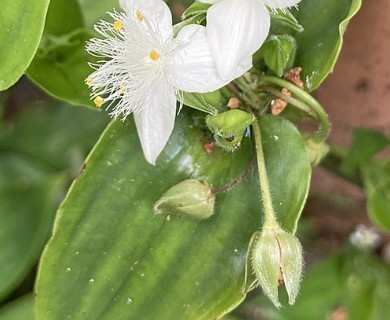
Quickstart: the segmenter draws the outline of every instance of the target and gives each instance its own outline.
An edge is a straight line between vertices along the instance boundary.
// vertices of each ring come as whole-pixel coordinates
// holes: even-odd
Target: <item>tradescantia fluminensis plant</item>
[[[290,305],[298,300],[303,268],[302,246],[295,234],[308,193],[312,165],[318,164],[328,151],[326,141],[330,128],[329,117],[310,92],[319,86],[333,68],[341,47],[343,33],[347,23],[360,7],[360,1],[290,0],[229,0],[189,2],[180,22],[174,25],[169,5],[161,0],[80,1],[66,0],[39,1],[32,6],[21,1],[5,1],[0,17],[4,23],[0,28],[3,47],[28,38],[28,45],[14,54],[1,49],[0,88],[7,89],[26,71],[29,78],[52,96],[76,104],[104,109],[103,118],[113,118],[99,138],[57,212],[52,235],[41,257],[35,288],[35,319],[219,319],[239,305],[250,291],[259,286],[277,308],[281,307],[278,290],[285,288]],[[307,118],[317,123],[318,129],[312,133],[299,131],[294,122]],[[20,15],[18,26],[28,37],[24,38],[17,32],[14,20]]]

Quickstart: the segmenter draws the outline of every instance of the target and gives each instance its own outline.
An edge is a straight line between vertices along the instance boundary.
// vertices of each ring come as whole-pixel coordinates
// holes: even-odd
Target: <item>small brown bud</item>
[[[272,115],[277,116],[284,110],[287,105],[287,102],[284,100],[280,98],[275,98],[277,99],[272,100],[271,105],[271,111]],[[281,91],[281,93],[287,96],[291,96],[291,92],[288,89],[284,88]]]
[[[240,103],[239,99],[236,97],[231,97],[228,102],[227,106],[231,109],[237,109],[239,107]]]
[[[203,146],[204,151],[209,154],[213,153],[215,146],[215,142],[211,141],[206,141]]]
[[[302,89],[304,89],[304,84],[301,79],[300,76],[302,69],[301,67],[297,67],[292,69],[283,77],[288,81],[294,84],[298,87]]]

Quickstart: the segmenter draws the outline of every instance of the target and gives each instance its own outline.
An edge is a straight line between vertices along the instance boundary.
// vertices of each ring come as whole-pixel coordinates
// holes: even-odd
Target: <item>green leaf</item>
[[[182,98],[184,104],[190,107],[195,109],[209,114],[214,115],[218,114],[221,104],[221,95],[219,90],[215,91],[201,94],[202,93],[197,93],[181,92],[178,99]]]
[[[195,1],[195,2],[190,5],[184,12],[182,16],[183,19],[187,19],[190,16],[201,14],[206,14],[207,10],[210,6],[210,4],[203,3]]]
[[[386,161],[376,162],[372,162],[363,167],[362,173],[365,189],[367,196],[367,207],[369,216],[373,223],[382,228],[390,232],[390,159]]]
[[[267,171],[270,182],[270,187],[275,211],[279,222],[284,230],[295,233],[299,217],[305,203],[309,188],[311,173],[311,167],[303,139],[295,126],[285,119],[269,116],[265,116],[260,119],[260,126],[263,143],[263,147],[266,153],[266,161]],[[283,189],[287,187],[289,191]]]
[[[200,120],[183,111],[167,146],[154,167],[147,164],[143,156],[133,122],[112,122],[88,158],[85,170],[77,179],[59,210],[54,234],[41,260],[37,286],[37,317],[41,320],[65,317],[82,318],[87,314],[90,319],[209,319],[221,316],[239,304],[244,297],[245,265],[247,245],[252,233],[261,226],[261,209],[256,169],[252,170],[246,178],[227,192],[217,194],[215,215],[201,222],[173,216],[168,219],[164,216],[153,214],[153,206],[163,193],[176,184],[188,178],[203,178],[215,188],[224,186],[244,173],[252,160],[250,139],[245,139],[240,151],[228,155],[217,147],[211,155],[203,150],[203,131],[193,126]],[[300,134],[293,125],[282,119],[264,117],[261,121],[265,153],[273,197],[280,221],[287,230],[293,231],[307,194],[310,167]]]
[[[59,194],[63,187],[64,177],[59,174],[49,174],[47,169],[41,165],[31,163],[23,156],[1,153],[0,158],[0,249],[0,284],[0,300],[4,299],[24,278],[36,262],[47,239],[53,220]]]
[[[87,64],[95,60],[85,51],[85,42],[94,36],[92,32],[84,29],[83,17],[77,0],[52,0],[49,9],[43,38],[36,56],[27,71],[29,78],[49,94],[73,104],[95,107],[93,103],[90,99],[90,90],[84,82],[93,69]]]
[[[390,318],[390,310],[387,305],[390,294],[390,274],[388,264],[378,259],[375,255],[363,251],[351,252],[347,256],[348,260],[347,271],[349,271],[348,280],[345,285],[344,297],[348,313],[350,319],[365,319],[369,320],[386,319]]]
[[[283,11],[279,9],[275,9],[277,10],[270,10],[271,21],[271,25],[270,34],[274,33],[275,32],[281,33],[282,30],[286,28],[295,30],[295,31],[299,32],[303,32],[304,30],[295,17],[291,12],[289,9],[283,9]]]
[[[2,0],[0,14],[0,41],[1,45],[0,50],[0,91],[8,88],[14,84],[23,74],[31,62],[37,50],[43,31],[46,14],[50,0],[36,0],[32,1],[18,0]]]
[[[20,117],[4,122],[0,132],[0,268],[0,301],[18,286],[36,263],[50,232],[56,208],[63,196],[66,184],[78,173],[85,155],[95,141],[107,121],[107,117],[91,110],[60,105],[55,107],[41,106],[35,106],[22,113]],[[72,130],[68,130],[71,123]]]
[[[343,40],[343,35],[350,20],[357,12],[361,5],[361,0],[319,0],[315,1],[311,0],[304,0],[299,3],[299,9],[295,13],[297,19],[304,29],[303,33],[297,33],[296,38],[298,46],[296,65],[302,67],[303,71],[301,75],[303,80],[306,82],[306,86],[309,91],[315,90],[324,80],[332,70],[335,64],[342,46]]]
[[[12,122],[5,123],[0,135],[0,152],[22,154],[51,168],[50,171],[58,171],[69,170],[73,173],[77,173],[80,165],[85,155],[90,149],[108,122],[108,116],[97,110],[78,108],[62,104],[54,106],[36,106],[22,113],[21,116]]]
[[[194,15],[178,23],[173,26],[173,36],[176,37],[182,28],[188,25],[195,24],[201,24],[206,18],[206,14],[204,13],[200,13],[195,15]]]
[[[49,94],[73,104],[96,107],[90,99],[90,90],[84,81],[92,71],[92,68],[87,64],[95,59],[85,51],[85,42],[93,37],[92,33],[84,29],[78,29],[73,32],[59,37],[51,35],[47,35],[37,55],[27,71],[28,77]]]
[[[27,295],[10,303],[1,309],[0,310],[0,320],[34,320],[34,303],[35,303],[33,295]]]
[[[114,9],[121,10],[119,6],[119,0],[98,0],[100,1],[92,0],[78,0],[82,9],[87,27],[91,29],[95,23],[102,19],[105,20],[107,19],[107,12],[112,12]]]
[[[48,11],[47,16],[44,32],[47,34],[61,36],[73,31],[75,29],[84,27],[84,19],[80,7],[79,3],[75,0],[51,0]]]
[[[353,136],[352,143],[345,158],[343,160],[341,167],[342,170],[350,174],[354,174],[364,165],[377,153],[383,149],[390,144],[390,140],[383,133],[376,131],[368,129],[358,128],[353,129]]]

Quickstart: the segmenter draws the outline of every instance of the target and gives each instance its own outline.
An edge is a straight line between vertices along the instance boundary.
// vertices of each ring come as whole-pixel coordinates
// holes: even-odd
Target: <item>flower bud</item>
[[[322,159],[326,156],[329,151],[329,146],[324,142],[319,143],[315,142],[311,139],[309,139],[305,141],[305,146],[309,156],[310,163],[314,166],[320,163]]]
[[[198,219],[206,219],[214,214],[215,196],[207,182],[202,182],[192,179],[187,179],[177,184],[164,193],[160,199],[155,203],[154,207],[155,213],[159,214],[161,213],[169,215],[170,214],[175,214]]]
[[[218,145],[225,149],[227,151],[234,151],[240,147],[242,138],[247,128],[255,119],[254,115],[238,109],[234,109],[219,114],[215,116],[207,116],[206,121],[209,128],[214,134],[214,137]]]
[[[289,297],[289,304],[294,304],[299,291],[303,264],[302,248],[297,238],[293,235],[284,231],[278,227],[274,229],[264,229],[258,239],[254,242],[251,254],[252,265],[258,282],[264,292],[270,299],[277,308],[281,307],[278,297],[278,286],[284,283]]]
[[[296,41],[294,37],[287,35],[271,35],[264,43],[261,48],[259,53],[262,57],[266,66],[273,72],[278,76],[281,77],[285,71],[291,68],[295,59],[297,47]]]

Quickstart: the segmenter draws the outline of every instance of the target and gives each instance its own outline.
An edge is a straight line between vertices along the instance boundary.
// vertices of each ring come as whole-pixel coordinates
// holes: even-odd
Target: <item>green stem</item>
[[[260,189],[264,211],[264,221],[263,228],[270,228],[268,229],[279,227],[276,218],[275,213],[273,208],[271,195],[269,187],[269,182],[265,165],[264,153],[263,151],[261,135],[260,128],[257,120],[255,120],[252,125],[254,137],[255,146],[259,177]]]
[[[309,94],[295,85],[285,80],[276,77],[268,76],[263,76],[259,79],[263,84],[270,85],[276,85],[282,88],[286,88],[290,91],[303,102],[309,106],[314,111],[316,115],[316,119],[320,122],[320,127],[314,136],[313,141],[319,143],[325,140],[329,134],[331,126],[329,120],[328,116],[320,104]]]
[[[254,96],[253,88],[250,85],[245,79],[243,76],[234,80],[234,81],[241,90],[243,92],[241,95],[242,98],[251,108],[256,106],[256,99]]]

